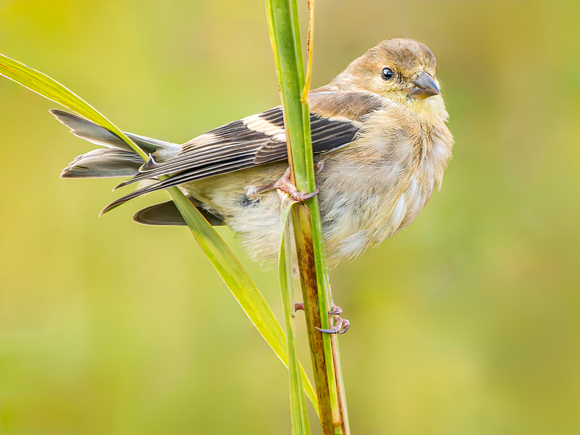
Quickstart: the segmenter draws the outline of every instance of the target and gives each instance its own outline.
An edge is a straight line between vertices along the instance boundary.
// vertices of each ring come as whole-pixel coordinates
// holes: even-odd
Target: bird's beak
[[[416,79],[412,82],[413,86],[410,91],[409,95],[415,98],[424,99],[435,95],[439,95],[440,91],[438,87],[432,78],[425,72],[421,72]]]

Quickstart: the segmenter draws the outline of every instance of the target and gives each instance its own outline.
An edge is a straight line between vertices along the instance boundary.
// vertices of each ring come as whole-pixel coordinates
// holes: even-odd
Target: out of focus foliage
[[[426,43],[435,53],[457,148],[443,185],[414,224],[355,262],[332,272],[333,293],[353,326],[340,340],[353,433],[410,435],[565,434],[579,432],[580,336],[580,207],[579,150],[580,64],[579,3],[562,1],[374,1],[318,0],[314,62],[314,85],[324,85],[350,61],[383,38],[410,37]],[[135,201],[98,220],[100,207],[117,197],[112,180],[64,181],[57,174],[73,157],[92,148],[90,144],[72,136],[46,112],[52,104],[7,80],[0,81],[0,425],[6,434],[66,433],[75,434],[273,434],[289,432],[286,373],[233,300],[184,228],[144,228],[129,221],[134,209],[167,197],[163,192]],[[279,104],[263,3],[217,0],[209,2],[67,1],[56,0],[0,1],[0,51],[37,68],[72,88],[125,130],[181,143],[218,125]],[[281,313],[275,272],[245,260],[254,280]],[[245,258],[228,229],[219,232]]]

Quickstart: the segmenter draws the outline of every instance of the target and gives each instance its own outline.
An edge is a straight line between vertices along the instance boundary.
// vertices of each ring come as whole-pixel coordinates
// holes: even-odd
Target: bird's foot
[[[280,179],[272,183],[270,183],[259,188],[254,188],[247,192],[247,196],[255,196],[267,191],[274,190],[279,190],[287,194],[298,203],[301,203],[317,195],[319,190],[318,188],[313,192],[309,193],[300,191],[292,184],[290,174],[290,168],[288,168]],[[317,168],[319,167],[319,163],[317,163]],[[321,168],[316,170],[321,170]]]
[[[340,307],[333,304],[332,309],[327,313],[333,315],[334,322],[334,326],[328,329],[315,328],[324,333],[331,334],[343,334],[347,332],[350,326],[350,322],[346,319],[344,319],[339,316],[343,311]]]

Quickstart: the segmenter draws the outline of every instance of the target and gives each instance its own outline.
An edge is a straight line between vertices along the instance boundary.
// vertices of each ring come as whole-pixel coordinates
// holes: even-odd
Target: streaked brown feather
[[[179,154],[175,158],[164,162],[160,162],[151,169],[142,171],[133,178],[118,185],[120,187],[148,179],[169,175],[167,179],[137,190],[113,202],[102,211],[105,212],[135,197],[158,190],[213,176],[250,168],[287,159],[287,147],[285,141],[277,140],[283,130],[283,117],[282,108],[278,106],[262,113],[217,128],[186,143]],[[342,93],[321,92],[313,91],[310,96],[314,108],[311,113],[311,129],[313,150],[316,155],[333,151],[346,146],[354,140],[358,132],[362,118],[384,104],[380,97],[362,92]],[[339,115],[330,118],[323,115],[333,110]],[[253,130],[247,126],[263,127],[263,131]],[[357,106],[356,110],[348,108]]]

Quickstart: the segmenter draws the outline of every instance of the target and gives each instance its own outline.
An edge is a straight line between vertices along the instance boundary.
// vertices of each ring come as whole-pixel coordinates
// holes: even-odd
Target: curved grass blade
[[[247,273],[221,238],[177,187],[173,187],[167,190],[202,249],[212,264],[226,284],[255,327],[285,365],[290,368],[284,333],[267,303]],[[317,401],[315,392],[301,365],[300,368],[300,376],[302,380],[302,386],[306,395],[318,410]]]
[[[143,159],[147,161],[148,156],[138,147],[120,130],[99,112],[93,107],[73,92],[61,84],[50,77],[30,67],[4,55],[0,54],[0,74],[17,83],[50,100],[62,105],[93,122],[111,131],[116,134],[130,146]]]
[[[220,237],[197,209],[183,194],[177,187],[169,189],[170,194],[204,252],[255,327],[284,364],[288,367],[288,361],[284,333],[267,303],[245,270]],[[0,74],[52,101],[62,105],[82,116],[115,133],[138,153],[145,162],[149,157],[119,129],[93,107],[73,92],[48,76],[0,53]],[[301,368],[305,392],[317,409],[316,395],[304,372]]]

